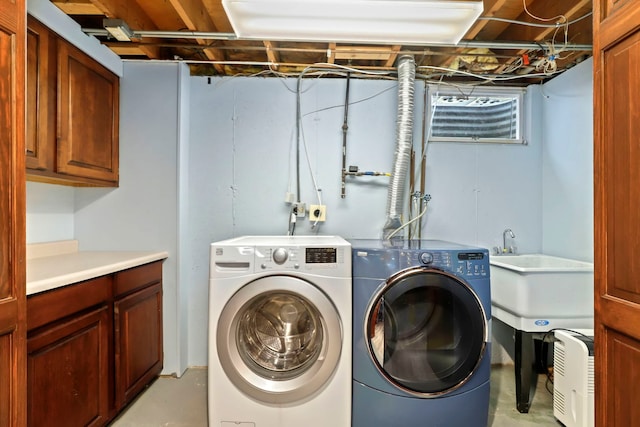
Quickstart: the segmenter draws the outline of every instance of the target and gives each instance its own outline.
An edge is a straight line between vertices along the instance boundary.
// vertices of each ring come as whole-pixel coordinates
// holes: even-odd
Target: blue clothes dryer
[[[353,378],[352,427],[487,427],[490,390],[490,271],[488,250],[435,240],[401,241],[352,240],[353,261]]]

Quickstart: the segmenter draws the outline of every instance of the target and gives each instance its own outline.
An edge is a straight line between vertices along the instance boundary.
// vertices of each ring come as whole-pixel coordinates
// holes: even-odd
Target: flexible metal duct
[[[403,56],[398,59],[398,98],[397,131],[395,158],[391,180],[388,191],[387,219],[383,229],[383,238],[387,240],[402,224],[402,216],[404,200],[405,187],[410,160],[410,156],[412,145],[414,102],[415,62],[413,56]]]

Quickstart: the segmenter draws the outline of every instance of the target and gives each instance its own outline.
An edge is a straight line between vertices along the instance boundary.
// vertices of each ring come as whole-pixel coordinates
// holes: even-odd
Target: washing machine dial
[[[420,261],[424,264],[431,264],[433,261],[433,256],[431,253],[427,252],[424,252],[420,254]]]
[[[288,253],[286,249],[284,248],[278,248],[274,250],[273,255],[273,259],[276,264],[281,265],[285,263],[288,257]]]

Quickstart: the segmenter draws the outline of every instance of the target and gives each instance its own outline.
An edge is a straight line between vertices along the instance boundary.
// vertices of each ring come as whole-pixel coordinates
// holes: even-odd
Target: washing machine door
[[[488,326],[481,302],[468,284],[457,277],[446,272],[431,268],[418,267],[405,270],[388,279],[375,296],[367,311],[365,336],[372,359],[381,374],[396,387],[411,394],[422,397],[435,397],[452,391],[463,385],[477,369],[485,353],[488,336]]]
[[[217,350],[220,362],[228,378],[241,390],[248,395],[263,402],[276,403],[294,402],[310,395],[319,389],[329,380],[337,366],[342,347],[342,327],[339,315],[334,305],[324,293],[311,283],[298,277],[275,275],[257,279],[243,286],[226,304],[219,318],[217,330]]]

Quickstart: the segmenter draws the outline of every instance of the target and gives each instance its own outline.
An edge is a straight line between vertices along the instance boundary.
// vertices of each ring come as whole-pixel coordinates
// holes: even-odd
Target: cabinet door
[[[26,29],[24,0],[0,0],[0,219],[0,426],[23,426],[26,421],[26,353],[25,220],[24,205],[25,201],[24,150],[25,126],[25,39]]]
[[[100,426],[105,424],[109,415],[109,336],[110,327],[108,306],[104,306],[91,312],[73,317],[61,323],[42,329],[28,339],[27,349],[28,353],[27,373],[28,381],[28,425],[52,427]]]
[[[58,116],[57,173],[111,182],[115,186],[118,180],[118,140],[119,118],[119,81],[117,76],[79,50],[63,40],[58,40]]]
[[[115,368],[116,408],[120,409],[134,397],[152,380],[161,372],[163,360],[162,333],[162,298],[161,283],[150,286],[114,302],[115,348]]]
[[[27,32],[27,103],[26,164],[27,169],[54,171],[55,137],[56,67],[55,36],[43,25],[29,16]]]

